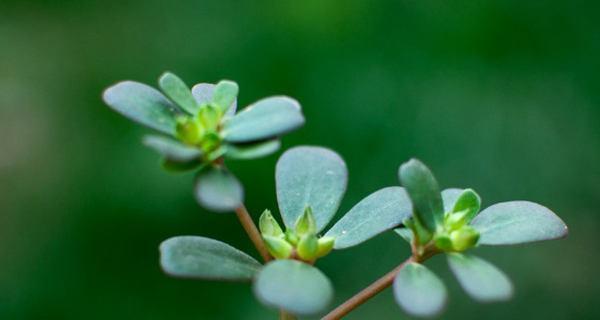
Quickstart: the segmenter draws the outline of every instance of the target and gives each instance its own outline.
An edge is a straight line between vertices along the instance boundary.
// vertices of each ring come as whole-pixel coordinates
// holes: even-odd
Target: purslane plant
[[[492,264],[478,257],[463,252],[479,245],[509,245],[564,238],[568,233],[568,228],[558,216],[546,207],[527,201],[514,201],[495,204],[479,212],[481,205],[481,198],[471,189],[446,189],[441,192],[437,182],[430,170],[418,160],[413,159],[400,166],[398,174],[400,182],[405,188],[411,200],[413,216],[404,221],[403,226],[394,230],[411,245],[412,255],[396,268],[324,317],[324,319],[338,319],[378,293],[393,283],[394,298],[404,311],[411,315],[421,317],[429,317],[437,315],[443,310],[447,299],[447,292],[443,283],[434,273],[424,266],[423,262],[437,254],[446,254],[449,266],[462,288],[475,300],[481,302],[490,302],[507,300],[512,296],[513,287],[507,276]]]
[[[400,166],[398,174],[401,185],[382,188],[364,198],[340,218],[328,231],[324,231],[335,215],[346,191],[348,174],[345,162],[336,152],[322,147],[304,146],[289,149],[278,159],[275,172],[277,202],[282,225],[267,208],[260,217],[258,229],[243,204],[243,186],[224,164],[229,159],[252,159],[275,153],[280,147],[279,136],[302,126],[304,119],[298,101],[284,96],[265,98],[236,113],[238,88],[235,82],[224,80],[216,84],[200,83],[190,89],[179,77],[167,72],[158,79],[160,91],[141,83],[130,81],[120,82],[104,91],[103,99],[110,107],[129,118],[168,136],[146,136],[143,143],[163,155],[162,166],[169,171],[195,171],[197,176],[194,191],[197,202],[206,209],[219,212],[235,211],[244,229],[264,260],[264,264],[224,242],[199,236],[176,236],[160,244],[160,265],[167,275],[184,278],[231,281],[252,281],[254,294],[261,303],[280,310],[280,319],[293,319],[297,316],[314,315],[323,312],[333,297],[333,285],[315,265],[318,260],[331,252],[360,244],[381,233],[392,229],[410,244],[412,255],[390,272],[323,317],[323,319],[339,319],[392,284],[395,300],[406,313],[420,317],[435,316],[443,310],[447,299],[444,283],[422,263],[438,254],[446,254],[450,268],[467,294],[479,302],[503,301],[511,297],[513,288],[506,275],[488,262],[464,252],[480,245],[508,245],[561,238],[567,235],[567,228],[563,221],[550,210],[533,202],[519,201],[499,203],[480,211],[481,199],[473,189],[448,189],[441,191],[431,171],[416,158]]]

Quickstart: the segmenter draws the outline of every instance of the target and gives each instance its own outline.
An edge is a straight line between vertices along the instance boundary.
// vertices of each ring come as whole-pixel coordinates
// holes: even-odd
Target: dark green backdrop
[[[302,102],[308,124],[284,139],[284,147],[314,143],[335,149],[346,159],[350,173],[349,188],[338,217],[369,192],[396,183],[397,165],[415,155],[430,165],[443,187],[472,187],[480,192],[486,205],[505,200],[528,199],[551,207],[569,224],[571,235],[565,240],[518,247],[477,249],[478,253],[503,268],[516,284],[516,298],[504,304],[480,305],[469,300],[450,275],[442,258],[433,259],[431,267],[445,279],[452,295],[445,317],[457,319],[599,319],[598,244],[600,180],[600,21],[597,1],[398,1],[155,1],[31,1],[3,0],[0,7],[0,319],[270,319],[276,315],[254,301],[249,285],[173,280],[159,272],[157,245],[169,236],[189,234],[219,238],[255,255],[234,215],[209,213],[197,207],[191,195],[192,175],[171,175],[160,170],[157,156],[138,143],[146,131],[109,110],[99,99],[102,89],[123,78],[154,84],[162,71],[172,70],[191,83],[227,78],[239,81],[242,106],[271,94],[288,94]],[[409,248],[395,234],[384,234],[361,246],[330,255],[318,263],[334,284],[338,303],[401,262]],[[278,154],[262,160],[230,164],[247,187],[247,205],[255,218],[265,208],[276,209],[273,172]],[[389,290],[360,308],[349,319],[404,319]]]

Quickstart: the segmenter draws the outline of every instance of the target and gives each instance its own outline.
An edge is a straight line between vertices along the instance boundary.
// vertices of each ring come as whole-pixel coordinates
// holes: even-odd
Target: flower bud
[[[329,253],[330,253],[334,246],[335,240],[335,238],[327,236],[325,236],[318,239],[318,248],[316,257],[319,258],[325,256]]]
[[[221,116],[220,110],[216,107],[210,104],[203,104],[200,108],[198,115],[199,120],[206,129],[214,131],[217,129]]]
[[[193,119],[188,117],[178,117],[177,120],[176,129],[177,137],[185,143],[192,145],[198,144],[201,140],[204,134],[204,128],[197,122]]]
[[[267,249],[272,256],[278,259],[286,259],[291,257],[293,251],[293,247],[287,242],[284,239],[276,237],[263,235],[263,238],[265,242]]]
[[[480,236],[478,231],[473,228],[469,226],[464,226],[456,231],[454,231],[450,234],[450,238],[452,242],[452,246],[455,251],[463,251],[475,246]]]
[[[318,240],[315,234],[306,234],[301,236],[300,240],[297,246],[297,253],[300,258],[307,261],[311,261],[317,258],[318,248]]]
[[[281,237],[284,235],[282,230],[278,223],[272,215],[270,210],[266,209],[261,215],[259,219],[259,228],[263,236],[264,235],[276,237]]]
[[[453,247],[452,241],[448,235],[444,234],[438,234],[440,235],[436,235],[434,239],[435,245],[437,248],[443,251],[450,251],[454,248]]]
[[[298,244],[299,238],[293,230],[289,229],[288,228],[285,232],[285,238],[288,242],[294,246],[295,246]]]
[[[468,221],[467,221],[469,217],[470,211],[468,210],[463,210],[461,211],[448,213],[448,215],[445,220],[445,228],[448,230],[455,230],[459,229],[465,225]]]
[[[307,234],[316,234],[316,222],[313,215],[312,208],[309,206],[305,208],[305,209],[302,215],[298,219],[296,223],[295,229],[296,233],[300,236]]]

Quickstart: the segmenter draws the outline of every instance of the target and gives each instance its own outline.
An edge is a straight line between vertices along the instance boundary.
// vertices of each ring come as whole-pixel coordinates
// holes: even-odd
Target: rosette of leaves
[[[283,227],[267,209],[261,216],[259,224],[260,231],[270,253],[275,259],[263,266],[251,257],[224,243],[201,237],[176,237],[165,241],[161,246],[161,267],[172,276],[217,280],[242,280],[253,281],[253,290],[258,300],[267,306],[280,309],[294,315],[311,315],[321,313],[333,298],[333,287],[326,275],[315,266],[318,259],[324,257],[334,249],[342,249],[357,245],[385,231],[398,226],[411,215],[411,206],[409,197],[402,187],[390,187],[381,189],[364,198],[349,211],[327,232],[321,235],[336,213],[346,190],[348,177],[346,165],[339,155],[325,147],[301,146],[285,151],[276,164],[276,194]]]
[[[232,211],[243,202],[243,187],[235,176],[227,170],[223,164],[224,159],[246,160],[268,155],[278,150],[281,145],[278,137],[303,125],[304,120],[299,103],[294,99],[283,96],[275,96],[262,99],[236,113],[237,106],[238,84],[224,79],[216,84],[202,83],[193,86],[191,90],[181,79],[172,73],[166,72],[159,79],[158,84],[160,91],[142,83],[131,81],[120,82],[106,89],[102,99],[114,110],[132,120],[163,134],[146,136],[143,143],[157,152],[163,157],[162,166],[171,171],[187,171],[194,170],[198,172],[195,189],[196,200],[204,207],[214,211]]]
[[[481,211],[481,200],[478,194],[470,189],[447,189],[440,192],[438,184],[430,170],[418,160],[413,159],[399,167],[399,178],[401,183],[407,190],[413,205],[413,217],[404,221],[404,227],[395,231],[412,245],[413,255],[404,265],[397,274],[393,284],[395,299],[404,311],[414,316],[429,317],[439,314],[444,308],[447,298],[447,292],[442,280],[421,263],[431,256],[442,253],[446,254],[449,266],[461,286],[472,299],[481,302],[490,302],[507,300],[513,295],[513,287],[507,276],[492,264],[465,251],[480,245],[510,245],[562,238],[568,234],[567,226],[556,214],[544,206],[528,201],[514,201],[495,204]]]

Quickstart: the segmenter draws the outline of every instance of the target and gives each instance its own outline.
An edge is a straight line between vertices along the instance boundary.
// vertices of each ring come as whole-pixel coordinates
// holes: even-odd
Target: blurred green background
[[[189,234],[219,238],[256,256],[234,215],[209,213],[196,206],[191,193],[193,175],[171,175],[159,169],[157,156],[139,143],[145,130],[109,110],[100,100],[102,89],[119,80],[132,79],[154,85],[162,70],[172,70],[189,83],[234,79],[240,84],[242,106],[269,95],[286,94],[297,98],[304,107],[307,125],[284,139],[284,147],[312,143],[334,148],[345,158],[350,172],[349,189],[339,211],[338,218],[364,196],[382,187],[397,184],[397,165],[415,155],[430,165],[443,187],[472,187],[479,191],[486,205],[505,200],[526,199],[550,206],[569,224],[571,235],[565,240],[517,247],[477,249],[477,254],[500,266],[516,283],[516,297],[508,303],[481,305],[469,300],[449,273],[442,257],[431,260],[431,267],[444,278],[452,296],[444,319],[600,319],[598,265],[600,174],[600,21],[597,1],[317,1],[136,1],[34,1],[2,0],[0,12],[0,319],[275,319],[275,313],[257,304],[247,284],[201,282],[171,279],[160,273],[157,245],[169,236]],[[388,233],[360,246],[328,256],[318,263],[335,285],[338,304],[403,260],[410,250],[397,235]],[[265,208],[276,209],[273,175],[278,154],[265,159],[230,164],[246,186],[248,208],[255,218]],[[405,319],[388,290],[354,312],[348,319]]]

